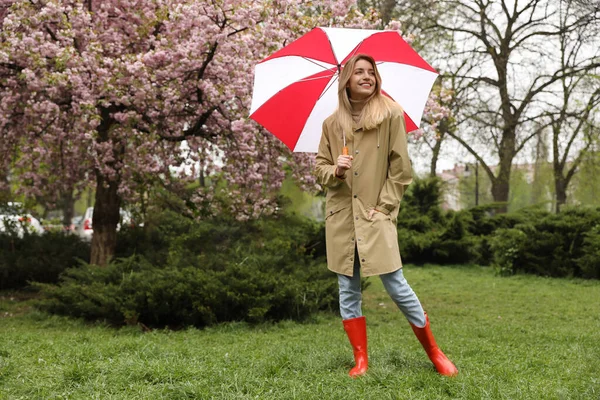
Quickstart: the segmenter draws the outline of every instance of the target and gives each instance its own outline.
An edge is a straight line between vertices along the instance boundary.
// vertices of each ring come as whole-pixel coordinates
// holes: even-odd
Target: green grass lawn
[[[364,311],[368,324],[370,367],[367,376],[354,380],[346,374],[352,364],[352,352],[338,317],[327,314],[317,316],[309,323],[285,322],[267,325],[228,324],[204,330],[164,331],[143,332],[137,327],[118,329],[45,315],[28,308],[29,301],[19,301],[16,294],[2,293],[0,301],[0,399],[378,399],[600,399],[600,282],[519,276],[507,278],[496,277],[490,269],[475,267],[406,267],[405,274],[427,310],[439,345],[456,364],[460,372],[457,378],[440,377],[434,370],[403,316],[395,309],[377,278],[370,278],[371,285],[364,294]]]

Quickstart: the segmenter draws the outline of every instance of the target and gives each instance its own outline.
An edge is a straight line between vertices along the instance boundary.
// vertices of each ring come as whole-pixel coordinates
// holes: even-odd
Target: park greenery
[[[593,1],[363,0],[136,0],[0,0],[0,207],[14,202],[44,221],[49,230],[43,234],[0,232],[0,398],[337,399],[433,398],[587,399],[599,397],[600,285],[600,69],[600,8]],[[323,216],[324,193],[312,176],[313,155],[291,153],[276,139],[248,118],[254,64],[315,26],[395,29],[441,73],[425,109],[422,129],[411,134],[411,159],[427,159],[430,177],[416,176],[403,198],[396,228],[406,275],[431,318],[437,341],[459,368],[457,379],[440,378],[376,278],[363,279],[365,313],[369,321],[370,369],[364,378],[350,381],[346,374],[353,360],[339,319],[336,277],[327,270]],[[471,173],[459,175],[455,187],[435,178],[439,158],[460,146],[468,155]],[[93,239],[90,243],[60,227],[93,205]],[[128,209],[136,222],[117,230],[120,209]],[[459,197],[457,211],[443,206],[448,193]]]
[[[34,198],[46,208],[62,204],[66,226],[73,215],[73,202],[87,190],[94,191],[94,234],[91,245],[91,263],[104,266],[115,253],[120,207],[134,203],[143,205],[147,192],[158,185],[179,193],[195,180],[200,183],[189,200],[211,216],[230,211],[239,220],[255,219],[275,212],[277,193],[288,171],[304,188],[313,189],[316,181],[311,172],[312,155],[293,154],[278,140],[248,118],[254,66],[267,56],[317,26],[364,28],[381,28],[377,10],[370,8],[360,11],[353,0],[334,1],[228,0],[211,2],[195,0],[112,0],[108,1],[88,0],[1,0],[0,8],[0,190]],[[433,99],[428,104],[425,115],[445,115]],[[227,202],[218,202],[220,190],[228,196]],[[389,28],[398,30],[400,24],[390,22]]]
[[[181,194],[193,182],[199,182],[188,202],[208,217],[228,213],[243,221],[276,213],[279,188],[290,175],[305,191],[315,190],[310,155],[289,153],[284,146],[247,117],[252,91],[252,68],[260,60],[316,26],[395,29],[441,73],[425,109],[423,129],[412,135],[427,151],[417,156],[429,158],[433,176],[441,153],[459,144],[477,162],[487,183],[482,197],[489,196],[501,212],[521,208],[519,169],[514,166],[524,160],[550,166],[550,191],[537,186],[533,201],[552,195],[554,211],[570,203],[584,175],[580,173],[590,156],[598,153],[599,51],[595,43],[599,31],[600,9],[587,0],[505,2],[484,2],[467,0],[381,1],[230,0],[211,2],[188,0],[97,1],[93,0],[0,0],[0,20],[0,200],[11,201],[20,195],[28,205],[42,207],[44,215],[52,208],[62,208],[63,225],[69,225],[77,199],[93,194],[95,232],[90,250],[92,263],[103,266],[115,255],[120,207],[144,207],[149,192],[160,186]]]
[[[582,172],[598,152],[599,60],[594,40],[598,31],[599,9],[585,0],[569,0],[552,7],[549,1],[531,0],[516,4],[456,0],[412,2],[342,1],[263,1],[231,0],[206,3],[198,0],[90,1],[74,0],[48,1],[1,0],[0,5],[0,150],[0,201],[13,201],[19,197],[29,208],[39,206],[45,215],[53,207],[62,209],[63,225],[69,225],[78,198],[93,196],[94,211],[90,263],[105,266],[116,253],[120,207],[139,208],[144,216],[149,195],[157,186],[182,195],[195,184],[187,202],[199,218],[228,214],[239,220],[250,220],[276,213],[280,186],[291,177],[305,190],[314,191],[311,156],[289,153],[282,144],[247,118],[253,64],[316,26],[396,29],[441,72],[425,109],[423,129],[412,136],[430,149],[432,176],[442,149],[452,140],[465,148],[480,165],[482,197],[498,204],[500,212],[522,208],[526,203],[550,201],[557,212],[563,205],[596,201],[585,187],[594,172]],[[530,196],[523,197],[527,187],[514,164],[530,150],[540,173]]]
[[[11,399],[57,398],[116,399],[311,399],[485,399],[562,399],[585,400],[597,398],[600,388],[597,361],[600,357],[600,282],[519,275],[499,279],[491,268],[474,266],[417,266],[406,264],[405,274],[430,316],[432,329],[440,346],[457,365],[459,375],[452,379],[440,377],[433,368],[404,318],[387,295],[379,279],[369,278],[370,284],[364,293],[363,307],[368,323],[370,366],[367,376],[353,380],[346,375],[354,360],[339,317],[328,313],[318,313],[302,323],[287,321],[251,325],[240,322],[222,324],[202,329],[160,330],[147,331],[131,325],[116,330],[104,323],[91,323],[42,313],[32,308],[31,293],[3,291],[0,296],[0,397]]]
[[[169,202],[178,200],[168,197],[165,202],[153,205],[157,210],[143,227],[136,226],[121,230],[115,257],[106,267],[89,264],[87,245],[75,236],[62,233],[17,237],[1,234],[0,271],[2,289],[27,289],[39,294],[38,308],[51,313],[107,322],[114,325],[136,325],[178,328],[188,326],[202,327],[230,321],[264,322],[290,319],[301,321],[318,311],[337,311],[337,289],[326,267],[324,223],[295,213],[289,207],[291,203],[281,200],[282,208],[279,214],[257,220],[243,221],[224,217],[199,221],[168,208]],[[437,178],[414,181],[404,197],[398,221],[398,240],[404,262],[416,265],[431,263],[441,265],[474,264],[485,266],[501,277],[525,273],[549,277],[600,279],[600,209],[583,207],[566,209],[557,214],[538,208],[527,208],[510,214],[494,213],[499,205],[491,204],[460,211],[443,211],[439,205],[442,187]]]

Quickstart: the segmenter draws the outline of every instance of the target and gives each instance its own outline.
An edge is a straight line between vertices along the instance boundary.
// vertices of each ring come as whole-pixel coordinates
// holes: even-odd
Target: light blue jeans
[[[424,327],[426,324],[425,314],[421,303],[403,275],[402,269],[399,269],[391,273],[380,275],[383,285],[391,298],[410,323],[418,327]],[[338,273],[339,295],[340,311],[343,320],[347,319],[356,318],[362,316],[362,310],[361,306],[362,300],[360,276],[360,264],[359,257],[355,256],[354,268],[352,278]]]

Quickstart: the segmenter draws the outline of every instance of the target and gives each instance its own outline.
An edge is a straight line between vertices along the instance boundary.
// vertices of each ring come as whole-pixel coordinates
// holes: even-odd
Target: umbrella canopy
[[[405,111],[405,116],[408,132],[418,129],[427,98],[438,73],[405,42],[397,31],[385,31],[333,28],[316,28],[262,61],[256,66],[250,117],[276,136],[294,152],[317,152],[324,120],[335,111],[338,102],[337,89],[340,68],[355,54],[367,54],[375,59],[382,79],[382,91],[401,105]]]

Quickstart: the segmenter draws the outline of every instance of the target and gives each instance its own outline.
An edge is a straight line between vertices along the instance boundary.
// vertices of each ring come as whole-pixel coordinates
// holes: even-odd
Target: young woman
[[[407,151],[406,130],[402,107],[381,93],[381,79],[374,60],[369,55],[359,54],[349,59],[340,74],[338,92],[339,102],[337,110],[324,122],[316,163],[316,174],[319,182],[327,188],[326,221],[326,239],[328,268],[338,274],[340,310],[344,327],[354,351],[355,365],[348,374],[353,377],[365,374],[368,367],[366,321],[362,314],[360,276],[379,275],[388,293],[408,320],[415,334],[439,373],[448,376],[455,376],[459,371],[437,346],[431,331],[428,318],[415,294],[403,276],[397,236],[396,223],[400,202],[406,186],[412,182],[411,164]]]

